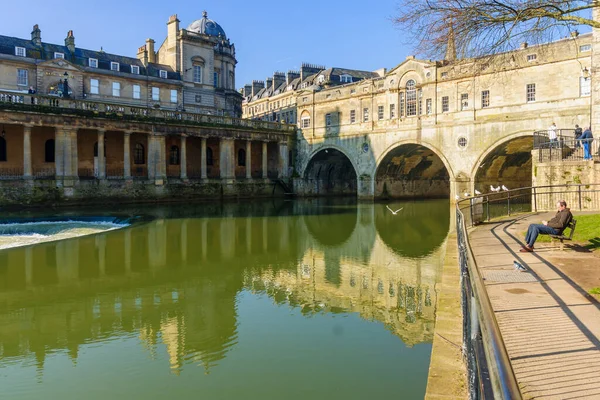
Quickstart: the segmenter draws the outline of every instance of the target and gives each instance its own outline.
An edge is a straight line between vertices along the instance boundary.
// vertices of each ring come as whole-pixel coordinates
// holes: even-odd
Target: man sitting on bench
[[[542,221],[542,224],[530,224],[525,238],[526,244],[519,252],[534,252],[534,244],[539,234],[561,235],[564,230],[569,224],[573,217],[567,205],[565,200],[560,200],[556,205],[558,210],[555,216],[549,221]]]

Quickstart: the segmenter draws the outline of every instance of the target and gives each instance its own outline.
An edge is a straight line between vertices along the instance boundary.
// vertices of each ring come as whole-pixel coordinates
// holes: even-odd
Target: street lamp
[[[65,71],[64,75],[63,73],[64,78],[63,91],[63,96],[64,98],[68,98],[69,97],[69,93],[68,76],[69,78],[68,72]]]

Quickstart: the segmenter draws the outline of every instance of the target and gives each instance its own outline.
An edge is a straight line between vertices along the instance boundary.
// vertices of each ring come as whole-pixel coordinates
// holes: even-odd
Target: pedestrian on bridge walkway
[[[588,127],[583,133],[581,137],[580,138],[583,145],[584,151],[584,159],[586,160],[590,160],[592,159],[591,150],[591,146],[593,138],[592,132],[591,131],[591,127]]]

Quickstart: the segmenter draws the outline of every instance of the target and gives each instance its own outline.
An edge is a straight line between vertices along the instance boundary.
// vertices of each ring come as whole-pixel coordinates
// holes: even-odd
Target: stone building
[[[171,16],[167,24],[167,36],[157,50],[153,39],[147,39],[145,44],[138,49],[136,58],[108,53],[102,50],[94,51],[77,47],[73,31],[68,32],[63,45],[44,43],[39,25],[34,26],[29,39],[0,36],[0,90],[26,94],[31,87],[38,94],[126,105],[207,114],[239,117],[241,113],[241,96],[235,89],[235,45],[230,42],[221,26],[207,16],[205,11],[202,18],[191,23],[187,29],[181,29],[177,15]]]
[[[243,109],[245,118],[285,118],[286,113],[297,116],[293,121],[299,128],[296,142],[297,156],[294,161],[295,173],[295,189],[300,195],[351,194],[363,197],[453,197],[468,192],[489,190],[489,185],[504,184],[509,187],[530,186],[532,181],[531,153],[534,131],[547,128],[554,121],[559,128],[573,129],[575,124],[590,125],[592,84],[592,34],[574,35],[545,45],[529,46],[525,43],[512,52],[475,59],[455,60],[451,54],[441,61],[421,60],[410,57],[394,68],[350,83],[331,84],[331,79],[325,78],[308,81],[306,85],[286,86],[283,95],[268,91],[269,83],[257,93],[255,85],[244,87]],[[276,106],[284,96],[284,110]]]

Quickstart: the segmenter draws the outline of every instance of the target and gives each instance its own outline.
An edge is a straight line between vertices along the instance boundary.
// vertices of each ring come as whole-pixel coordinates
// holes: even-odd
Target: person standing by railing
[[[593,136],[591,131],[591,127],[587,127],[580,138],[580,139],[583,145],[584,151],[584,160],[590,160],[592,159],[591,150],[590,152],[591,145],[592,139],[593,141]]]
[[[575,133],[574,131],[575,137],[575,148],[580,148],[581,146],[581,141],[580,139],[583,133],[582,128],[580,127],[576,123],[575,128]]]
[[[555,147],[557,143],[557,135],[556,131],[557,127],[555,123],[553,122],[548,128],[547,133],[548,131],[548,136],[550,143],[550,147]]]

